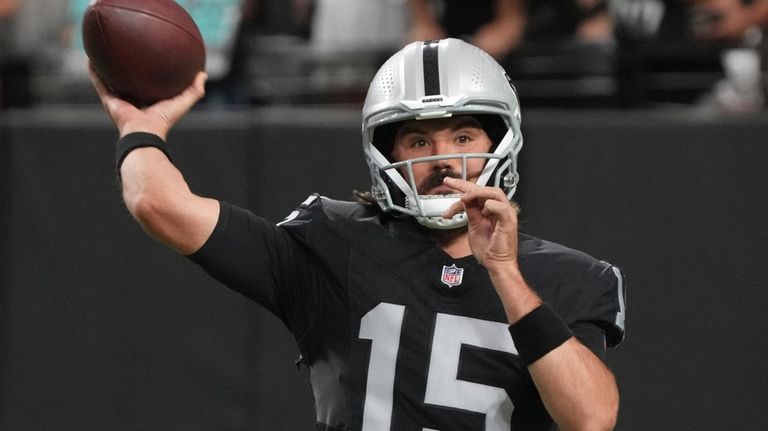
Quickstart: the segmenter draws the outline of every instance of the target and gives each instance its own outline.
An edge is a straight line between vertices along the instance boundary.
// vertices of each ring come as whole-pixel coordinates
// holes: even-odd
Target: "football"
[[[88,6],[83,17],[82,30],[84,49],[95,71],[115,94],[138,106],[146,106],[177,95],[190,85],[197,73],[205,68],[205,45],[199,29],[190,15],[175,0],[95,0]]]

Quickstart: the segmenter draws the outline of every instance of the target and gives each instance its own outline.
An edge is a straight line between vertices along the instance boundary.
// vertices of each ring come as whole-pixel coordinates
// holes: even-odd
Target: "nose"
[[[457,152],[456,148],[450,140],[437,137],[439,138],[433,138],[432,149],[433,155],[444,155],[453,153]]]
[[[461,158],[451,158],[436,160],[432,162],[432,169],[438,171],[450,170],[459,173],[461,172],[462,164]],[[451,142],[444,140],[437,140],[433,142],[432,149],[432,156],[457,154],[455,146],[450,144]]]

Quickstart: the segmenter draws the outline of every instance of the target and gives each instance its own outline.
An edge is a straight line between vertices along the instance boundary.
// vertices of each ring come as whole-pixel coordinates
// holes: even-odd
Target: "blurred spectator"
[[[608,6],[608,0],[489,0],[468,2],[459,0],[409,0],[411,23],[410,40],[435,39],[448,36],[461,38],[469,41],[485,50],[497,58],[503,58],[525,41],[535,41],[554,42],[573,39],[586,42],[601,42],[613,40],[613,21]]]
[[[0,0],[0,17],[8,16],[13,14],[17,8],[20,0]]]
[[[311,16],[310,39],[308,60],[302,65],[308,73],[307,88],[308,96],[304,101],[340,103],[362,103],[371,79],[382,62],[407,42],[408,15],[405,0],[303,0],[312,2],[313,7]]]
[[[394,52],[406,42],[403,36],[407,29],[407,12],[405,0],[314,0],[314,7],[311,25],[311,38],[313,46],[320,49],[390,49]]]
[[[19,8],[20,0],[0,0],[0,23],[5,24],[7,19],[13,17],[16,13]],[[0,34],[0,36],[5,36],[6,32],[6,27],[4,26],[0,28],[4,29]]]
[[[211,104],[247,104],[252,102],[250,86],[253,62],[263,63],[262,59],[256,59],[255,41],[262,37],[281,36],[303,40],[308,37],[309,21],[311,14],[312,0],[291,0],[288,4],[283,0],[240,0],[239,17],[234,32],[233,41],[229,54],[229,61],[227,71],[223,76],[211,79],[206,83],[207,93],[204,102]]]
[[[269,0],[241,0],[241,23],[240,34],[244,37],[258,35],[290,35],[304,38],[308,37],[308,32],[313,0]]]
[[[608,41],[613,39],[614,24],[612,15],[609,10],[609,0],[577,0],[578,14],[579,18],[575,32],[578,39],[588,42],[601,42]]]
[[[735,42],[743,41],[749,44],[754,44],[754,39],[759,38],[760,28],[768,25],[768,0],[754,0],[750,2],[744,2],[740,0],[688,0],[694,18],[692,23],[695,36],[703,40]]]
[[[69,1],[31,0],[0,0],[0,3],[7,1],[19,3],[15,18],[15,24],[12,38],[14,49],[19,53],[40,56],[44,52],[59,51],[61,47],[63,29],[66,27],[68,16]]]
[[[14,19],[19,8],[20,0],[0,0],[0,53],[5,51],[10,46],[13,33],[14,33],[12,28]]]
[[[701,41],[723,44],[723,49],[720,54],[724,78],[718,81],[709,93],[703,97],[699,104],[703,109],[718,113],[740,114],[756,112],[763,109],[765,100],[765,83],[762,72],[763,68],[760,49],[766,47],[763,38],[763,29],[768,23],[768,0],[755,0],[748,2],[740,0],[686,0],[690,10],[692,32],[694,37]]]
[[[613,40],[613,19],[609,9],[609,0],[533,0],[528,2],[528,30],[525,36],[526,40],[548,41],[567,40],[573,40],[590,43],[601,43]]]
[[[0,19],[3,23],[5,18],[10,17],[14,15],[18,9],[21,0],[0,0]]]
[[[20,21],[22,13],[22,0],[0,0],[0,109],[28,105],[30,101],[29,82],[30,60],[26,54],[19,48],[18,43],[17,29],[21,27]]]
[[[459,0],[432,1],[428,0],[408,0],[411,24],[409,36],[410,40],[427,40],[454,37],[465,39],[497,58],[503,58],[519,45],[523,38],[527,15],[523,0],[478,0],[470,2]]]
[[[713,46],[756,45],[761,37],[761,27],[768,26],[768,0],[610,0],[610,9],[616,20],[618,31],[623,38],[648,41],[655,40],[670,43],[703,42]]]
[[[766,61],[764,40],[761,27],[768,25],[768,0],[741,1],[737,0],[612,0],[611,10],[616,20],[616,32],[621,48],[622,93],[630,106],[652,106],[656,104],[684,104],[696,106],[700,111],[714,114],[755,112],[763,109],[765,98],[764,66]]]

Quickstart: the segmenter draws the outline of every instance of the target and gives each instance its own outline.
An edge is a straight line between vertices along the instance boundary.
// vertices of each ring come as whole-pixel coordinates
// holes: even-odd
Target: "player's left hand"
[[[445,177],[444,184],[460,193],[461,199],[444,212],[442,217],[449,218],[463,211],[467,214],[468,222],[468,231],[470,246],[475,257],[480,263],[490,270],[498,267],[512,265],[517,266],[518,244],[518,231],[517,206],[508,200],[503,191],[496,187],[480,186],[472,182],[454,178]]]

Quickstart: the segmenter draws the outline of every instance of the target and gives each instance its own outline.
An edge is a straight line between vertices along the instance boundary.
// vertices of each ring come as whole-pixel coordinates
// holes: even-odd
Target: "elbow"
[[[563,429],[569,429],[581,431],[611,431],[616,427],[618,416],[618,397],[615,401],[611,401],[597,408],[592,409],[588,414],[585,414],[579,424],[572,427],[563,427]]]
[[[613,430],[616,426],[618,417],[619,403],[618,392],[613,391],[610,397],[599,402],[593,402],[588,405],[574,406],[571,411],[573,414],[561,417],[556,421],[558,424],[558,429],[574,431],[608,431]]]
[[[133,217],[141,226],[146,231],[151,234],[161,230],[164,210],[162,203],[165,200],[156,194],[143,192],[124,196],[126,206]]]
[[[604,417],[595,417],[585,418],[580,423],[569,426],[558,424],[558,429],[574,431],[610,431],[614,429],[616,425],[616,417],[610,417],[606,416]]]
[[[586,426],[580,429],[586,431],[610,431],[614,429],[616,425],[617,421],[617,414],[604,414],[597,417],[593,418]]]
[[[596,425],[598,430],[613,430],[617,424],[620,401],[620,397],[617,385],[614,379],[614,383],[609,391],[610,395],[603,412],[598,419]]]
[[[612,374],[609,373],[610,380],[603,387],[601,391],[603,395],[596,404],[598,406],[592,408],[587,416],[587,420],[584,427],[578,428],[587,431],[609,431],[615,429],[617,422],[620,403],[620,396],[617,384]]]

